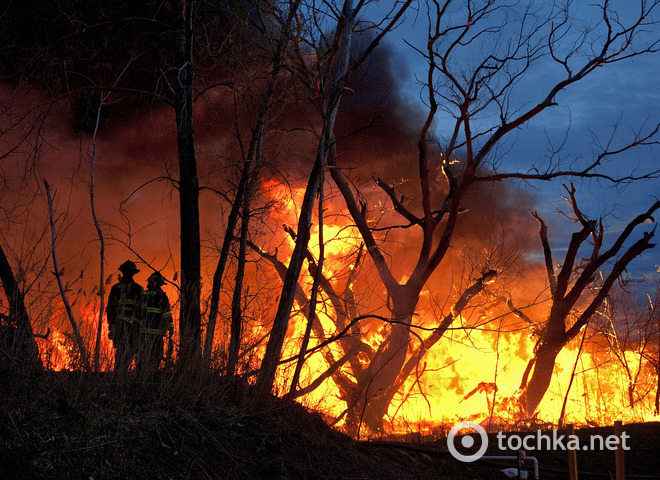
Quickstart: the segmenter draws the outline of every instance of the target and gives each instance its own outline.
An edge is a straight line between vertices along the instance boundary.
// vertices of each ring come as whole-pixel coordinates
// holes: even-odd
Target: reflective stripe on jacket
[[[127,323],[131,324],[135,322],[140,322],[140,320],[137,316],[137,312],[138,302],[130,298],[124,298],[120,297],[119,301],[117,306],[120,313],[118,318]]]
[[[112,287],[108,299],[108,304],[106,308],[107,319],[109,326],[113,326],[119,322],[131,325],[140,322],[138,314],[138,305],[143,291],[142,287],[132,280],[128,281],[121,281]]]
[[[163,336],[173,329],[173,324],[169,301],[166,294],[161,288],[154,290],[147,290],[143,292],[139,308],[139,312],[141,319],[141,332],[145,334]]]

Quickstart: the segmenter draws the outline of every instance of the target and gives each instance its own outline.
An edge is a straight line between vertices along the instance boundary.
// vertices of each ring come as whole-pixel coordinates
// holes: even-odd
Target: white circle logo
[[[488,440],[486,432],[482,426],[476,423],[468,421],[457,423],[450,431],[447,438],[447,445],[449,450],[453,457],[462,462],[474,462],[483,456],[486,451],[488,444]],[[465,428],[470,428],[478,432],[481,438],[481,446],[476,453],[469,455],[464,455],[458,452],[454,444],[454,437],[460,430]],[[460,443],[465,448],[471,448],[474,444],[474,439],[470,436],[463,436]]]

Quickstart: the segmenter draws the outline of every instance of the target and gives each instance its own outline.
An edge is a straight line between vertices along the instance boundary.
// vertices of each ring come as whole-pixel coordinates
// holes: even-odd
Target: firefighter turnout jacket
[[[138,305],[144,289],[130,278],[123,278],[119,282],[112,287],[108,298],[108,304],[106,308],[107,319],[111,338],[116,336],[117,333],[125,334],[130,331],[137,330],[140,320],[138,317]]]
[[[155,289],[150,289],[143,291],[139,307],[139,313],[141,320],[142,333],[146,335],[163,336],[173,333],[173,321],[168,298],[164,291],[159,286]]]

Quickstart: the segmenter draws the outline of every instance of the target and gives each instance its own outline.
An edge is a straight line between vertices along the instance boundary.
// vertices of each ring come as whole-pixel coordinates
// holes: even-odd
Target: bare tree
[[[273,385],[290,316],[295,297],[296,287],[302,266],[307,254],[313,208],[318,191],[323,180],[326,163],[334,150],[334,128],[340,101],[351,72],[366,58],[382,39],[397,23],[411,2],[397,2],[384,20],[380,32],[368,46],[352,60],[351,55],[353,31],[365,2],[359,2],[355,8],[353,0],[344,0],[341,12],[330,10],[330,14],[337,17],[332,38],[324,39],[322,45],[317,45],[315,70],[310,70],[301,51],[299,65],[308,82],[309,86],[318,88],[317,93],[322,122],[314,164],[310,173],[300,211],[296,233],[296,242],[283,284],[277,311],[256,385],[258,399],[265,399],[269,395]],[[311,18],[310,23],[318,22],[319,18]]]
[[[239,86],[235,85],[233,89],[236,123],[235,135],[239,146],[241,170],[240,176],[228,218],[223,241],[213,278],[205,343],[205,359],[208,364],[211,358],[218,311],[220,292],[232,242],[238,240],[239,248],[231,309],[231,332],[228,355],[227,374],[234,375],[238,360],[242,331],[242,296],[250,218],[253,213],[251,207],[252,202],[261,179],[260,173],[264,165],[264,140],[274,116],[272,110],[277,103],[281,80],[290,54],[293,25],[301,1],[294,1],[285,10],[272,9],[262,10],[258,6],[254,29],[269,40],[265,46],[266,53],[262,63],[267,72],[263,84],[252,76],[246,80],[250,83],[243,88],[256,96],[257,110],[246,146],[240,126],[238,108]],[[240,219],[240,234],[236,240],[234,233]],[[242,53],[238,51],[231,54],[238,56]]]
[[[104,271],[105,265],[105,238],[96,212],[95,193],[94,189],[96,176],[96,140],[100,119],[101,107],[105,101],[102,96],[97,114],[95,127],[92,139],[92,150],[90,158],[90,204],[92,217],[99,241],[99,280],[98,293],[100,301],[99,306],[96,336],[93,353],[93,364],[92,366],[95,371],[100,371],[100,359],[101,341],[103,326],[103,314],[105,310],[105,286],[106,284]]]
[[[372,361],[377,351],[370,343],[368,331],[361,328],[361,324],[370,320],[386,322],[393,329],[397,322],[373,312],[360,314],[360,311],[370,311],[356,299],[352,289],[359,276],[365,250],[361,246],[342,262],[352,265],[344,278],[330,278],[319,269],[316,258],[309,249],[307,253],[308,274],[313,278],[312,292],[308,295],[299,280],[295,293],[295,299],[299,310],[305,313],[307,324],[298,355],[282,360],[284,364],[296,361],[296,367],[293,377],[295,381],[300,374],[301,358],[305,359],[320,351],[328,368],[316,371],[303,385],[293,384],[287,396],[296,398],[311,393],[330,378],[337,385],[340,398],[346,402],[346,409],[333,423],[345,420],[345,430],[358,437],[365,426],[372,430],[375,423],[382,427],[383,418],[373,419],[367,416],[372,412],[368,407],[375,396],[370,389],[373,383]],[[474,298],[496,279],[497,273],[494,269],[476,277],[453,301],[441,318],[440,325],[434,328],[413,326],[418,343],[398,375],[396,380],[380,398],[389,406],[413,373],[419,372],[423,358],[451,327],[454,320],[463,315]],[[272,265],[283,281],[288,268],[276,255],[267,253],[252,243],[251,248]],[[318,286],[319,306],[333,323],[334,329],[327,331],[315,317],[314,284]],[[312,330],[317,343],[309,347],[309,336]],[[295,239],[295,233],[285,226],[285,230]],[[335,239],[326,241],[331,245],[342,240]],[[335,349],[325,348],[334,343]]]
[[[239,154],[227,153],[237,177],[234,190],[224,184],[222,194],[230,209],[213,278],[204,353],[210,361],[223,284],[230,284],[228,264],[236,252],[231,295],[231,321],[227,372],[235,374],[245,340],[248,246],[273,265],[284,282],[257,380],[257,396],[269,398],[279,365],[294,303],[309,305],[300,283],[305,261],[318,289],[319,305],[309,307],[307,338],[317,334],[321,343],[310,347],[303,344],[297,357],[298,365],[329,341],[338,341],[343,352],[322,352],[329,367],[305,386],[294,380],[290,395],[300,396],[332,377],[346,402],[349,428],[382,431],[387,410],[409,377],[420,370],[425,355],[499,275],[498,266],[485,262],[459,281],[436,324],[421,331],[418,321],[420,295],[448,258],[479,187],[505,180],[545,181],[563,177],[594,178],[613,183],[657,177],[659,170],[625,172],[616,176],[605,167],[612,158],[626,156],[632,148],[653,145],[659,128],[650,121],[627,140],[614,133],[594,156],[565,163],[556,149],[542,166],[510,162],[505,154],[517,134],[561,101],[560,93],[579,82],[586,82],[599,68],[658,51],[657,39],[646,36],[659,2],[640,1],[635,15],[618,16],[607,0],[596,6],[600,19],[587,27],[574,20],[571,2],[451,1],[422,2],[417,21],[426,18],[429,33],[423,46],[409,45],[427,66],[421,94],[428,110],[419,127],[413,159],[415,181],[403,186],[377,176],[374,183],[395,214],[377,221],[356,166],[363,160],[342,149],[343,138],[336,134],[339,107],[350,87],[350,77],[411,8],[412,1],[396,1],[376,19],[365,15],[372,1],[235,2],[252,7],[249,14],[227,10],[215,16],[206,13],[223,2],[167,0],[119,10],[111,23],[102,12],[92,19],[81,14],[71,15],[69,2],[53,2],[56,10],[76,31],[64,39],[38,38],[44,60],[21,67],[20,61],[1,54],[17,75],[35,74],[35,82],[56,96],[66,94],[76,114],[76,126],[84,130],[101,126],[101,108],[104,91],[124,95],[117,103],[134,107],[140,97],[172,108],[176,125],[178,174],[167,180],[178,190],[181,248],[181,361],[196,366],[202,352],[201,263],[203,256],[199,198],[213,172],[199,172],[199,99],[212,103],[207,93],[223,87],[235,97],[233,117],[238,118],[240,92],[231,74],[251,61],[232,46],[247,41],[230,28],[224,14],[251,24],[261,33],[253,43],[264,71],[252,89],[254,111],[246,127],[236,120],[233,133]],[[306,103],[315,106],[314,118],[305,118],[307,131],[314,130],[316,147],[295,232],[295,247],[289,264],[252,246],[251,229],[265,155],[264,148],[276,102],[288,102],[278,89],[288,82],[305,85]],[[353,272],[341,286],[324,275],[319,259],[310,258],[309,242],[313,213],[327,173],[333,178],[364,245],[355,254],[355,265],[374,267],[386,294],[377,314],[361,312],[349,287]],[[559,278],[548,274],[559,313],[551,313],[546,328],[557,332],[590,284],[590,276],[578,290],[575,258],[566,258]],[[108,62],[91,62],[97,45],[85,43],[88,34],[113,40],[113,25],[145,27],[150,42],[147,49],[132,38],[109,41]],[[622,269],[636,255],[650,246],[650,234],[634,251],[616,243],[606,252],[596,251],[590,264],[596,271],[612,261]],[[528,408],[536,401],[548,376],[535,360],[524,377]],[[392,235],[396,231],[405,231],[415,258],[405,267],[393,267]],[[360,335],[358,323],[369,315],[387,325],[385,339],[377,345],[369,345]],[[583,216],[573,255],[590,238],[599,239],[598,226]],[[319,309],[331,306],[335,315],[332,333],[323,332],[313,320]],[[537,353],[564,347],[544,330]],[[107,71],[120,67],[129,71],[121,83],[107,84]],[[548,72],[532,93],[523,87],[535,74]],[[354,46],[357,35],[368,30],[372,35],[361,50]],[[219,52],[229,52],[230,61],[219,61]],[[574,325],[556,334],[563,339]],[[13,26],[1,20],[13,36]],[[552,254],[545,240],[546,259]]]
[[[653,343],[658,334],[657,287],[655,296],[647,293],[645,304],[638,305],[635,291],[641,287],[634,282],[623,279],[612,290],[595,317],[593,328],[600,338],[604,338],[606,350],[614,357],[614,363],[619,365],[625,374],[627,383],[626,390],[629,405],[632,409],[650,393],[649,377],[647,368],[651,367],[655,370],[653,355],[654,347]],[[646,284],[650,280],[646,279],[641,283]]]
[[[322,179],[336,114],[348,71],[348,62],[350,57],[351,39],[355,18],[352,1],[348,0],[344,4],[341,15],[337,22],[337,28],[331,51],[325,53],[331,60],[334,56],[336,73],[332,73],[333,61],[329,61],[328,70],[319,72],[322,82],[329,81],[328,99],[324,99],[323,112],[323,131],[319,140],[317,155],[307,185],[298,222],[296,245],[287,270],[277,311],[256,385],[258,398],[266,399],[272,388],[295,296],[296,287],[303,262],[307,254],[307,245],[309,240],[313,207]]]
[[[602,19],[598,25],[585,29],[573,23],[572,4],[526,5],[515,2],[454,2],[449,0],[425,4],[429,28],[426,48],[413,47],[427,63],[427,77],[422,81],[428,113],[419,133],[417,164],[418,181],[415,192],[406,196],[420,198],[416,204],[397,194],[396,187],[380,179],[376,182],[403,221],[393,227],[417,231],[421,238],[417,258],[404,282],[397,281],[388,261],[387,245],[360,207],[360,189],[351,188],[347,175],[334,157],[329,160],[332,176],[362,237],[387,293],[394,325],[371,361],[372,378],[367,417],[371,428],[380,430],[388,402],[387,395],[406,362],[410,345],[412,321],[420,293],[449,251],[467,199],[477,184],[511,179],[546,180],[566,176],[606,179],[613,182],[655,177],[659,170],[613,177],[600,169],[609,158],[625,153],[634,147],[654,144],[659,127],[655,126],[621,146],[609,144],[594,158],[565,169],[554,153],[544,168],[527,165],[519,171],[508,171],[502,156],[506,143],[524,126],[558,103],[557,94],[576,83],[584,81],[599,67],[657,51],[658,40],[636,42],[638,36],[643,36],[658,2],[640,2],[639,13],[625,26],[606,0],[599,7]],[[525,103],[521,82],[540,64],[556,69],[561,78],[542,85],[543,91],[538,100]],[[435,150],[432,143],[433,127],[442,120],[446,121],[448,134]],[[434,180],[439,177],[443,184],[440,193]]]
[[[175,25],[174,52],[174,68],[176,72],[176,80],[172,83],[175,97],[174,108],[176,118],[179,174],[178,184],[179,198],[181,273],[180,326],[180,353],[182,363],[196,364],[201,354],[201,317],[200,306],[201,272],[200,220],[199,215],[199,182],[195,150],[193,110],[194,104],[193,94],[195,82],[193,64],[193,41],[194,37],[193,22],[193,0],[175,1],[170,2],[172,10],[180,12],[178,25]]]
[[[27,366],[41,366],[38,349],[29,316],[25,304],[25,295],[21,290],[3,249],[0,244],[0,277],[9,305],[9,320],[2,328],[2,339],[0,345],[3,356],[8,355],[11,359],[15,354]]]
[[[21,84],[6,102],[2,101],[2,114],[0,118],[0,162],[2,169],[0,176],[0,210],[3,221],[3,233],[0,245],[0,282],[6,298],[6,313],[0,313],[1,320],[0,347],[4,361],[8,358],[12,360],[17,359],[19,366],[29,368],[42,368],[39,349],[35,339],[34,326],[27,307],[26,295],[29,291],[29,285],[22,285],[20,281],[22,269],[28,267],[20,262],[10,262],[13,252],[12,246],[4,240],[16,237],[11,225],[30,211],[27,206],[33,204],[36,196],[33,192],[21,191],[13,191],[16,186],[11,183],[25,185],[34,165],[34,158],[27,155],[24,171],[18,172],[17,179],[12,178],[6,167],[13,156],[22,154],[23,149],[35,151],[30,146],[33,136],[37,136],[43,124],[41,114],[49,109],[49,103],[39,103],[20,111],[10,105],[22,105],[30,96],[28,91]],[[12,197],[18,197],[18,202]]]
[[[56,222],[53,204],[53,199],[51,194],[50,187],[44,178],[44,186],[46,191],[50,222],[51,232],[51,255],[53,266],[53,274],[56,278],[60,294],[72,331],[74,342],[84,368],[89,368],[89,355],[80,331],[80,328],[73,312],[68,296],[67,290],[63,282],[56,252],[57,237],[56,232]]]
[[[653,220],[652,214],[660,207],[660,202],[656,202],[645,212],[632,219],[607,250],[603,250],[605,241],[602,221],[591,220],[579,210],[575,196],[575,190],[571,185],[569,199],[575,215],[575,220],[583,227],[572,235],[561,269],[555,274],[554,263],[547,235],[547,227],[538,214],[534,214],[540,225],[540,235],[543,248],[551,297],[551,308],[540,332],[533,356],[529,362],[523,376],[520,387],[522,392],[520,399],[523,410],[529,416],[533,415],[549,386],[554,369],[556,357],[564,346],[579,334],[581,330],[587,326],[606,298],[615,282],[620,278],[632,260],[648,249],[656,246],[650,242],[654,235],[654,229],[645,233],[630,246],[624,245],[638,227],[649,220]],[[614,262],[593,297],[589,298],[590,288],[596,281],[599,270],[607,267],[609,262]],[[590,238],[592,243],[591,256],[578,262],[578,253],[581,246]],[[580,309],[580,302],[586,302],[586,307]],[[575,316],[575,321],[570,322],[571,316]]]

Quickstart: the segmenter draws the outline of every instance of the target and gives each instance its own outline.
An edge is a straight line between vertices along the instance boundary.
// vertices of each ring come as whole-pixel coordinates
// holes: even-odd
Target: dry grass
[[[185,479],[283,479],[346,478],[401,479],[416,478],[427,466],[411,465],[410,454],[383,452],[358,443],[328,427],[318,415],[309,412],[299,405],[274,399],[266,408],[249,402],[249,391],[234,389],[224,378],[211,374],[162,372],[147,376],[132,372],[118,375],[112,373],[50,372],[22,375],[10,369],[1,373],[0,474],[1,479]],[[448,478],[437,473],[426,478]]]
[[[282,479],[481,479],[502,478],[501,467],[483,462],[468,465],[455,461],[448,455],[445,440],[413,444],[401,442],[360,443],[328,427],[319,416],[294,403],[274,399],[265,407],[252,402],[249,389],[239,388],[219,375],[196,370],[152,374],[124,373],[45,372],[28,374],[11,364],[0,369],[0,479],[7,479]],[[626,454],[627,473],[653,478],[660,469],[656,452],[660,436],[659,424],[629,425],[633,449]],[[581,472],[594,472],[598,475],[579,478],[607,478],[614,465],[610,452],[594,453],[577,457]],[[534,452],[541,465],[543,479],[566,479],[566,452]],[[577,434],[607,433],[590,429]]]

